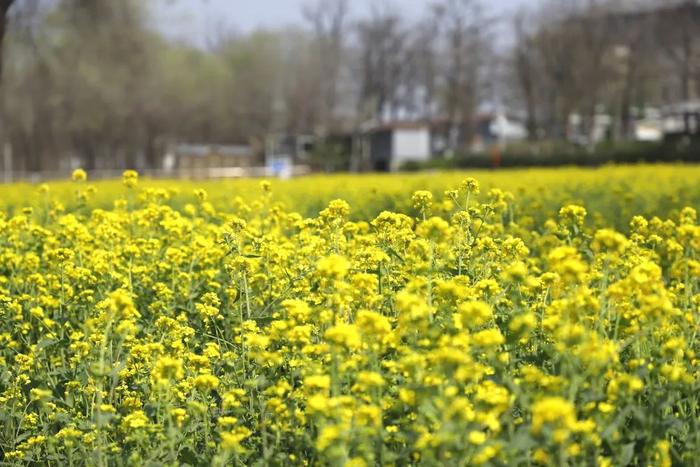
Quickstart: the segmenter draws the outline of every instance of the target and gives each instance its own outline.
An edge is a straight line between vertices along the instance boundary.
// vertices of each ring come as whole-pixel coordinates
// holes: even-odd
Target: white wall
[[[430,157],[430,133],[428,128],[421,128],[417,129],[395,129],[392,134],[392,149],[391,170],[397,170],[404,162],[411,161],[427,161]]]
[[[514,141],[519,141],[525,139],[527,136],[527,131],[524,125],[516,121],[510,120],[503,114],[498,114],[491,124],[491,132],[500,140],[505,142]]]

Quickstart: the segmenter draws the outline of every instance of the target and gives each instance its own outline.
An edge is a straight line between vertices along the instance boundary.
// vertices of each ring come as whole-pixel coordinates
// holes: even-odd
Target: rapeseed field
[[[700,168],[673,165],[489,172],[309,177],[287,181],[186,182],[140,180],[137,172],[126,171],[121,181],[91,183],[85,171],[75,170],[72,182],[0,186],[0,464],[5,465],[634,465],[695,465],[700,454],[699,412],[700,230],[696,211],[700,203]]]

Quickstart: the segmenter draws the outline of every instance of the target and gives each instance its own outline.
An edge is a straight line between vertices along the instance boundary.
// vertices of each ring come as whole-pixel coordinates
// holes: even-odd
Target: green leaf
[[[635,443],[633,442],[621,446],[620,454],[618,458],[619,465],[624,466],[629,465],[634,457],[635,449]]]
[[[405,262],[404,258],[391,247],[388,247],[387,249],[390,254],[396,258],[402,263],[406,263]]]
[[[179,452],[178,461],[183,465],[189,465],[193,466],[198,465],[199,459],[195,452],[188,447],[186,447]]]

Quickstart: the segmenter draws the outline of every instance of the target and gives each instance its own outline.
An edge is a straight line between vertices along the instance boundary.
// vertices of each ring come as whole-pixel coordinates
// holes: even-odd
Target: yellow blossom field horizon
[[[486,169],[389,173],[339,174],[314,174],[287,179],[270,179],[274,186],[273,199],[284,204],[285,208],[297,211],[306,216],[316,216],[332,199],[343,198],[351,204],[351,217],[357,219],[377,214],[385,209],[411,209],[410,195],[413,191],[426,189],[439,196],[443,191],[466,177],[473,177],[480,181],[484,189],[497,188],[512,192],[521,200],[531,201],[536,198],[543,208],[551,210],[568,203],[585,203],[589,209],[604,216],[606,210],[614,209],[621,210],[620,215],[628,217],[631,213],[653,215],[662,213],[666,204],[700,206],[700,164],[665,164],[606,165],[598,167],[519,168],[492,170]],[[179,203],[195,202],[194,189],[201,188],[207,190],[210,201],[220,210],[231,209],[237,198],[250,203],[256,196],[260,178],[206,180],[150,179],[141,177],[142,188],[164,189],[176,196]],[[40,188],[47,185],[53,194],[65,202],[72,202],[74,188],[68,180],[52,180],[40,183],[23,182],[0,185],[0,209],[9,210],[46,204],[46,195]],[[91,181],[86,173],[87,184],[94,187],[94,193],[90,194],[92,205],[110,208],[114,192],[124,195],[121,179]]]

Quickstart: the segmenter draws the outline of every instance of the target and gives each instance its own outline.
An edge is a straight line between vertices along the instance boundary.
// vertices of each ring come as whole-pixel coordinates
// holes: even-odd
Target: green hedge
[[[435,159],[425,162],[408,162],[401,168],[407,171],[427,169],[514,167],[539,166],[543,167],[568,165],[595,166],[611,163],[670,162],[700,162],[700,139],[679,138],[675,140],[656,143],[633,142],[612,144],[608,143],[600,144],[592,150],[576,146],[559,143],[546,143],[535,145],[513,146],[502,153],[499,161],[495,161],[491,153],[462,154],[450,159]]]

